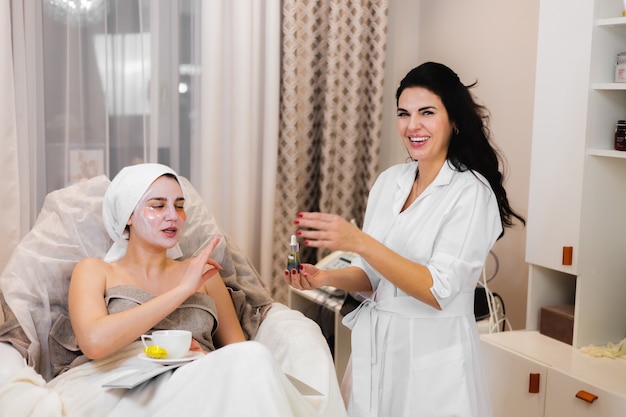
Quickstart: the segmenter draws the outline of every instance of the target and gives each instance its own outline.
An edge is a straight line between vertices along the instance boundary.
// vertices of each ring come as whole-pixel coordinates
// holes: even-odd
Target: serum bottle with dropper
[[[300,266],[299,245],[295,235],[291,235],[290,246],[290,251],[288,257],[287,265],[287,269],[290,273],[294,271],[300,272]]]

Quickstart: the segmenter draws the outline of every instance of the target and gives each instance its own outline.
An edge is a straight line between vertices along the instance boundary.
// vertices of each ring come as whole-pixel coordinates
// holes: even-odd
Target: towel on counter
[[[156,179],[165,174],[170,174],[176,177],[183,190],[183,196],[185,196],[185,190],[177,173],[167,166],[156,163],[145,163],[124,167],[113,179],[104,196],[102,216],[105,228],[114,243],[103,259],[107,262],[114,262],[120,259],[125,255],[128,244],[128,234],[126,228],[129,219],[138,203],[142,200],[144,195],[150,186]],[[181,257],[182,253],[178,245],[168,250],[168,257],[175,259]]]
[[[610,342],[604,346],[597,346],[591,345],[580,348],[582,352],[595,357],[620,358],[626,358],[626,338],[616,344]]]

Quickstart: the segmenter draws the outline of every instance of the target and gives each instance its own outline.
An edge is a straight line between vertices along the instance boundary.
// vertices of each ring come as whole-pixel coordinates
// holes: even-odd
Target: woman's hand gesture
[[[315,212],[300,212],[298,217],[294,222],[299,228],[297,232],[298,236],[304,238],[304,245],[319,248],[325,248],[333,250],[340,250],[358,253],[362,242],[362,236],[363,232],[355,225],[345,220],[340,215]]]
[[[300,271],[290,271],[286,270],[284,271],[285,277],[285,281],[291,286],[297,289],[304,290],[311,290],[327,284],[327,274],[325,270],[322,270],[311,264],[301,264]]]
[[[217,274],[221,269],[221,265],[211,257],[212,252],[219,243],[221,238],[219,236],[215,236],[203,250],[197,255],[187,261],[186,269],[181,281],[181,285],[186,285],[190,293],[195,293],[203,286],[205,282]]]

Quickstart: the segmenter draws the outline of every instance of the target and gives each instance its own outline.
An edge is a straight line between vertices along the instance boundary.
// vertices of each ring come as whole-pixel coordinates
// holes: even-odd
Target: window
[[[82,179],[102,174],[112,177],[124,166],[138,162],[159,162],[169,165],[190,179],[199,138],[200,48],[200,0],[161,1],[157,0],[43,0],[41,41],[44,114],[44,134],[38,147],[46,152],[36,157],[38,166],[43,167],[38,180],[38,207],[42,206],[44,194]]]

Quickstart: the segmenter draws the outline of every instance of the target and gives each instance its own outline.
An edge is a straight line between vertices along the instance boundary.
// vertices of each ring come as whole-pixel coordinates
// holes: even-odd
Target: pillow
[[[106,176],[102,175],[49,193],[34,226],[15,249],[0,277],[0,290],[6,301],[6,306],[17,321],[27,339],[21,349],[29,364],[47,380],[54,377],[56,368],[51,362],[51,354],[48,339],[52,326],[67,316],[67,295],[71,273],[77,262],[86,257],[103,257],[112,244],[102,222],[102,199],[110,181]],[[230,288],[242,323],[248,336],[253,337],[272,300],[266,291],[259,276],[246,258],[225,235],[212,256],[223,265],[222,277]],[[198,193],[186,178],[181,178],[187,197],[185,205],[188,221],[181,236],[180,245],[184,258],[191,256],[207,243],[216,234],[223,234]],[[0,337],[4,334],[0,325]]]

